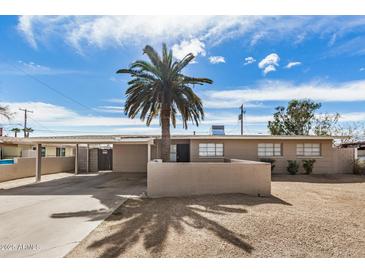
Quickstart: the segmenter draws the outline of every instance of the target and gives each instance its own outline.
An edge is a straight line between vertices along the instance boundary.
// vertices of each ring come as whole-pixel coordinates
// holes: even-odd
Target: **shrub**
[[[353,165],[353,173],[356,174],[360,175],[361,174],[365,174],[365,161],[359,159],[355,159]]]
[[[261,158],[260,161],[263,162],[270,163],[271,165],[271,171],[273,171],[275,167],[275,159],[267,158]]]
[[[297,173],[299,169],[299,165],[296,160],[288,160],[288,165],[287,170],[289,174],[293,175],[297,174]]]
[[[303,162],[303,167],[305,171],[305,174],[311,174],[313,170],[313,166],[316,161],[315,159],[307,159],[309,160],[305,160],[301,161]]]

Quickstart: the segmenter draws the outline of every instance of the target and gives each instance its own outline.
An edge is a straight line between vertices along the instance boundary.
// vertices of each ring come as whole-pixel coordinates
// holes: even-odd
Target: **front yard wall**
[[[271,177],[270,164],[258,162],[235,160],[229,163],[175,163],[171,162],[167,163],[157,162],[152,161],[148,163],[147,182],[147,188],[148,196],[153,197],[180,196],[185,196],[203,194],[238,193],[267,196],[271,194]]]
[[[35,165],[36,158],[16,158],[16,163],[12,164],[0,165],[0,182],[16,179],[35,176],[35,169],[36,163]],[[46,157],[42,159],[42,174],[49,174],[53,173],[73,171],[75,165],[75,161],[74,157]]]

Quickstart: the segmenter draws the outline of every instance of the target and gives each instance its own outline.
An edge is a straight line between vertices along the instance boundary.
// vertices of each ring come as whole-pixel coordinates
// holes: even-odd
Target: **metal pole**
[[[24,138],[29,137],[27,133],[27,114],[28,112],[32,113],[34,112],[27,109],[25,109],[19,108],[20,111],[24,111],[24,129],[23,127],[24,134]]]
[[[89,173],[89,144],[87,144],[86,153],[86,172]]]
[[[240,115],[239,118],[240,116],[241,126],[241,135],[243,135],[243,103],[240,108],[241,112],[240,111]]]
[[[78,150],[79,145],[77,144],[76,143],[75,156],[75,175],[79,174],[78,173],[78,159],[79,155]]]
[[[41,168],[42,156],[41,152],[42,150],[42,146],[41,144],[37,144],[36,147],[36,167],[35,165],[36,171],[35,177],[36,182],[40,182],[41,180]]]

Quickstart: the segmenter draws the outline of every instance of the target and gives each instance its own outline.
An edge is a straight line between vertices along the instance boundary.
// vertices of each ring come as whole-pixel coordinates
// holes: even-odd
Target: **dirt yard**
[[[67,257],[365,257],[365,177],[348,175],[334,176],[302,176],[278,176],[273,178],[272,189],[272,197],[262,198],[236,194],[228,195],[213,195],[184,198],[130,199],[118,209],[75,248]]]

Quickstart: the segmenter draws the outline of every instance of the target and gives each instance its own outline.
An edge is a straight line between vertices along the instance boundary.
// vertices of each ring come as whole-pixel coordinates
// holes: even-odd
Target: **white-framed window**
[[[176,150],[176,145],[170,145],[170,161],[176,162],[176,158],[177,152],[176,154],[177,148]]]
[[[223,144],[221,143],[200,143],[199,146],[199,156],[202,157],[223,157]]]
[[[269,157],[278,156],[282,156],[282,145],[279,143],[261,143],[259,144],[258,145],[258,156],[261,157]]]
[[[321,147],[319,143],[306,143],[302,144],[297,144],[296,151],[296,155],[299,156],[321,156]]]
[[[56,150],[56,156],[59,157],[64,157],[65,155],[65,148],[59,147],[57,147]]]

